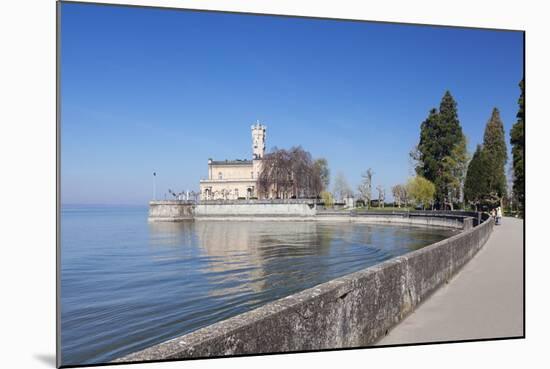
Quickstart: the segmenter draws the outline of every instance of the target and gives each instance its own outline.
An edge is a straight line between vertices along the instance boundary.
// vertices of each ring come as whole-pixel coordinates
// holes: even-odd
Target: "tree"
[[[471,161],[468,167],[464,189],[465,200],[472,205],[478,210],[480,206],[486,206],[491,207],[502,206],[503,199],[506,195],[506,183],[505,166],[507,159],[507,154],[504,130],[498,109],[494,108],[485,128],[483,145],[478,145]]]
[[[358,187],[358,192],[360,197],[366,205],[367,209],[369,209],[372,198],[372,178],[374,173],[370,167],[361,175],[362,179]]]
[[[392,194],[394,198],[394,200],[397,204],[398,208],[400,208],[402,204],[407,205],[408,201],[408,193],[405,185],[398,184],[392,187]]]
[[[321,174],[318,166],[314,164],[310,153],[298,146],[287,150],[274,148],[271,152],[265,155],[262,161],[262,168],[259,175],[258,182],[259,191],[264,197],[287,198],[292,197],[303,198],[318,197],[322,189],[322,185]]]
[[[330,178],[330,171],[328,165],[328,161],[324,158],[319,158],[314,161],[314,164],[319,174],[322,186],[323,191],[328,189],[329,188]]]
[[[385,190],[382,185],[378,185],[376,188],[378,193],[378,207],[384,207],[385,197]]]
[[[433,203],[434,198],[436,191],[435,185],[430,181],[423,177],[417,175],[417,176],[408,180],[406,187],[407,191],[409,195],[417,204],[421,204],[424,209]]]
[[[480,210],[479,208],[489,196],[489,176],[486,170],[488,164],[486,154],[480,145],[478,145],[474,154],[468,166],[464,188],[464,197],[466,202],[474,206],[476,210]]]
[[[505,133],[498,109],[494,108],[492,112],[491,117],[487,123],[484,134],[483,149],[487,162],[487,166],[484,170],[488,176],[488,191],[491,196],[496,196],[501,200],[506,194],[506,183],[505,166],[507,159],[507,152],[505,140]]]
[[[457,143],[451,151],[450,155],[443,158],[441,165],[442,169],[443,182],[447,184],[447,194],[445,203],[449,205],[450,209],[454,210],[454,204],[462,202],[463,194],[463,187],[467,168],[468,158],[466,137],[462,135]]]
[[[327,191],[324,191],[320,194],[325,207],[328,208],[332,208],[334,204],[334,200],[331,193]]]
[[[524,164],[525,148],[524,126],[525,124],[524,97],[524,80],[522,80],[519,85],[521,92],[518,102],[519,108],[516,116],[517,120],[510,132],[510,142],[512,146],[512,155],[513,181],[513,191],[514,197],[518,204],[520,212],[523,212],[525,201],[525,168]]]
[[[344,199],[345,198],[352,195],[352,191],[349,185],[342,172],[339,172],[336,177],[334,181],[334,186],[333,191],[335,195],[335,196],[339,201],[343,201]]]
[[[460,198],[460,188],[463,181],[467,159],[466,140],[459,122],[456,103],[450,92],[446,91],[441,101],[439,110],[431,109],[427,118],[421,125],[420,139],[419,143],[409,156],[416,161],[416,173],[434,183],[436,190],[436,204],[441,208],[448,206],[452,207],[453,202]]]
[[[419,143],[411,153],[410,155],[413,160],[416,161],[416,174],[424,176],[426,178],[436,178],[438,171],[438,161],[442,158],[440,153],[442,150],[437,139],[439,128],[439,118],[437,110],[435,108],[430,110],[429,114],[426,120],[421,124],[420,139]]]
[[[515,197],[513,184],[515,180],[513,168],[513,164],[507,164],[507,183],[506,187],[507,191],[506,195],[503,199],[503,207],[508,209],[510,211],[518,210],[517,201],[516,197]]]

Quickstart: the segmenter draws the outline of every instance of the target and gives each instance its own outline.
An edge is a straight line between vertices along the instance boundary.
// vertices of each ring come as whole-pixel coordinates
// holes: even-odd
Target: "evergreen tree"
[[[436,192],[436,202],[440,208],[444,207],[448,204],[452,207],[452,203],[458,201],[460,197],[460,188],[463,181],[467,159],[466,140],[458,119],[457,104],[448,90],[441,100],[439,111],[432,109],[428,117],[421,125],[420,141],[416,152],[412,155],[417,161],[416,173],[435,184]]]
[[[436,109],[431,109],[427,118],[421,125],[420,140],[419,144],[417,148],[418,153],[416,158],[418,162],[416,169],[417,174],[433,182],[437,176],[441,150],[440,142],[437,138],[439,131],[439,117]]]
[[[524,169],[525,171],[524,162],[525,147],[524,126],[525,119],[524,102],[524,81],[522,80],[519,85],[522,92],[518,101],[519,109],[517,115],[516,114],[517,120],[510,133],[510,142],[512,146],[512,155],[513,175],[514,179],[513,184],[513,191],[515,199],[517,200],[521,211],[524,209],[525,193],[525,176]]]
[[[442,134],[440,138],[442,146],[446,149],[446,155],[449,155],[455,144],[461,140],[463,135],[459,120],[458,121],[457,104],[448,90],[446,92],[441,101],[439,110],[440,122],[442,129]]]
[[[464,198],[467,203],[475,206],[476,210],[480,210],[479,207],[489,195],[489,184],[488,182],[489,176],[486,170],[488,165],[485,153],[481,145],[478,145],[474,154],[468,166],[464,187]]]
[[[491,117],[487,123],[484,134],[483,150],[486,156],[487,164],[486,172],[489,176],[488,180],[489,184],[489,195],[498,197],[500,200],[506,193],[506,183],[505,166],[507,159],[507,152],[505,140],[505,133],[498,109],[494,107]]]

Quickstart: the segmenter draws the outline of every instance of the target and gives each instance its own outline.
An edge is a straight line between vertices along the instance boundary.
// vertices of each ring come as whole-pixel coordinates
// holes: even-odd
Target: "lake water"
[[[287,222],[203,221],[176,223],[147,223],[147,207],[63,206],[61,213],[61,327],[63,365],[103,363],[255,308],[269,302],[430,244],[452,235],[457,231],[416,227],[317,222]]]

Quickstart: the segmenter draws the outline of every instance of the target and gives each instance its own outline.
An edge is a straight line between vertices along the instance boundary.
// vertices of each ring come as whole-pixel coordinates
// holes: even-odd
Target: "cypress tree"
[[[427,119],[422,123],[421,128],[420,140],[415,158],[419,161],[416,170],[417,174],[422,176],[435,184],[436,190],[436,203],[439,208],[448,204],[452,206],[452,202],[457,200],[460,192],[457,188],[457,183],[461,184],[464,177],[465,165],[467,158],[465,139],[458,119],[457,104],[450,92],[446,91],[440,103],[439,111],[432,109]]]
[[[437,110],[434,108],[431,109],[427,118],[421,125],[420,140],[418,147],[418,165],[416,169],[417,174],[427,179],[432,182],[437,178],[441,149],[439,140],[437,138],[439,134],[439,118]]]
[[[518,101],[519,109],[517,115],[516,114],[517,120],[510,133],[510,142],[512,146],[512,161],[514,178],[513,185],[514,198],[518,201],[520,211],[523,211],[525,198],[525,173],[524,160],[525,148],[524,125],[525,120],[524,103],[524,80],[522,80],[519,85],[522,92]]]
[[[498,108],[494,108],[491,117],[487,123],[484,134],[483,150],[487,159],[487,166],[486,171],[489,176],[489,193],[500,199],[506,194],[506,185],[505,166],[507,159],[507,152],[505,140],[505,133]]]
[[[489,176],[486,170],[488,165],[485,153],[481,145],[477,145],[476,150],[468,166],[464,187],[464,195],[465,201],[475,206],[477,210],[489,194]]]
[[[448,90],[446,92],[441,101],[439,110],[440,122],[442,134],[440,138],[441,144],[444,148],[445,152],[445,156],[450,155],[455,145],[462,139],[463,135],[459,120],[458,121],[457,104]]]

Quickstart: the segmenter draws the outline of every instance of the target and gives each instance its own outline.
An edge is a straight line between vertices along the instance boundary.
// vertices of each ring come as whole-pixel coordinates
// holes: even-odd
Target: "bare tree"
[[[423,165],[422,158],[422,154],[419,149],[417,144],[410,150],[409,155],[409,175],[411,176],[415,176],[417,172],[418,171],[422,169]]]
[[[382,185],[378,185],[376,188],[376,189],[378,192],[378,207],[384,207],[385,195],[385,190]]]
[[[347,197],[352,195],[352,191],[343,173],[339,172],[336,177],[334,181],[333,190],[334,193],[336,198],[340,201],[342,201]]]
[[[362,179],[360,184],[358,188],[359,195],[366,205],[367,209],[369,209],[372,198],[372,178],[374,173],[370,167],[361,175]]]
[[[291,197],[304,198],[318,197],[323,188],[323,182],[321,176],[321,167],[315,164],[310,153],[299,147],[293,147],[289,150],[275,148],[269,153],[265,155],[262,161],[262,169],[259,175],[258,182],[259,190],[263,197],[287,198]]]
[[[394,201],[397,205],[400,208],[402,204],[406,206],[407,206],[408,202],[408,195],[406,187],[403,185],[399,184],[392,187],[392,194],[394,198]]]
[[[315,170],[319,172],[320,177],[322,185],[322,191],[328,190],[329,185],[330,181],[330,171],[328,165],[328,161],[324,158],[319,158],[314,161],[315,169]]]

